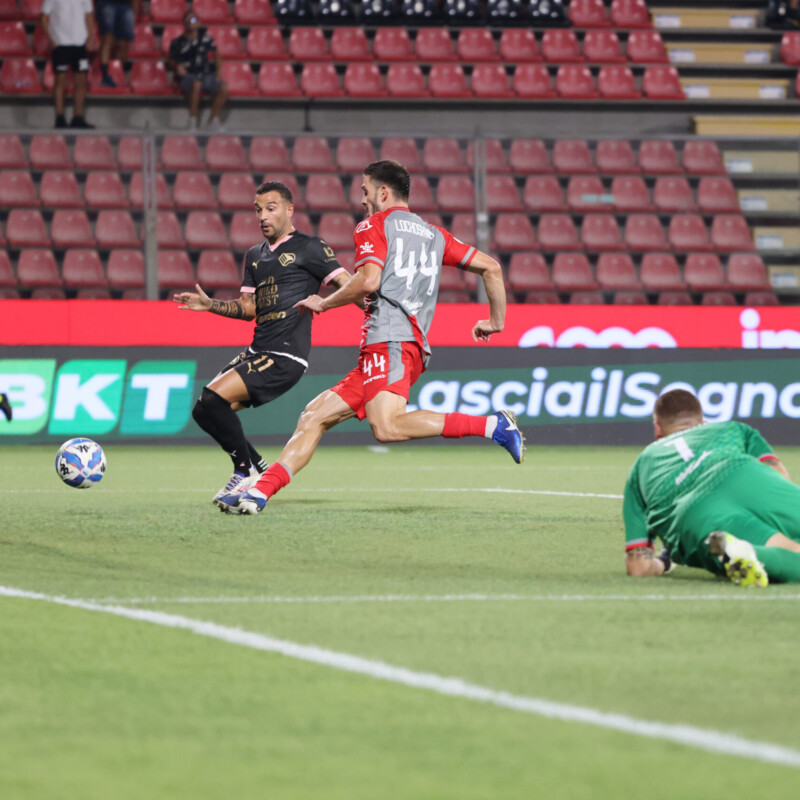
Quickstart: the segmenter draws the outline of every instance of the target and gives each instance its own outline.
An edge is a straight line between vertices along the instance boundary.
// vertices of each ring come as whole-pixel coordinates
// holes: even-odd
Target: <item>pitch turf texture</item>
[[[624,577],[620,498],[584,495],[619,495],[635,449],[529,448],[527,462],[518,468],[500,449],[455,443],[445,447],[321,448],[312,464],[256,518],[225,517],[209,503],[227,476],[225,458],[212,448],[107,447],[109,470],[100,487],[78,491],[62,485],[53,471],[54,448],[2,448],[0,586],[91,602],[85,607],[62,606],[47,599],[0,596],[0,796],[6,800],[169,798],[385,799],[406,798],[798,798],[800,768],[758,760],[764,744],[780,745],[800,765],[798,586],[745,591],[686,568],[665,579],[635,580]],[[484,700],[423,688],[374,676],[381,664],[461,680],[489,691]],[[542,715],[537,701],[622,716],[640,727],[621,730]],[[320,648],[282,654],[223,639],[230,632],[260,642],[277,640]],[[218,623],[222,639],[155,623],[176,617]],[[302,657],[309,653],[361,656],[368,674]],[[740,755],[713,753],[703,748],[720,733],[746,740]],[[648,738],[646,723],[692,726],[687,737]],[[115,602],[120,607],[170,615],[139,620],[101,611]],[[781,451],[789,470],[800,476],[800,449]],[[493,702],[503,691],[516,698],[507,708]]]

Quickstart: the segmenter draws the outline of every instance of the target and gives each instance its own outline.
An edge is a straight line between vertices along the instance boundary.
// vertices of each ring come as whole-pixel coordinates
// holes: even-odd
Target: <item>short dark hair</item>
[[[261,195],[270,192],[276,192],[288,203],[293,203],[293,198],[291,190],[284,184],[278,181],[265,181],[258,186],[256,190],[256,195]]]
[[[663,426],[669,427],[677,421],[687,419],[702,419],[703,414],[700,402],[696,396],[690,392],[682,389],[675,389],[660,395],[655,402],[654,415],[657,421]]]
[[[371,179],[376,183],[387,186],[400,200],[408,201],[410,190],[410,175],[407,169],[398,162],[386,159],[373,162],[366,167],[363,174]]]

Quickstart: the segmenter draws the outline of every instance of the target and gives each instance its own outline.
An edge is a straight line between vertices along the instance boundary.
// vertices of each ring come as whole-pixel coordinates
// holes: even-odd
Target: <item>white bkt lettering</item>
[[[409,251],[404,260],[404,248],[403,239],[395,238],[394,271],[398,277],[405,278],[407,291],[411,289],[417,271],[423,276],[430,278],[427,295],[432,295],[436,284],[436,276],[439,270],[437,265],[435,252],[429,253],[423,246],[419,254],[419,269],[417,270],[417,251]]]
[[[371,360],[365,360],[362,367],[362,371],[368,376],[371,376],[373,368],[375,369],[380,373],[384,372],[385,364],[385,356],[375,353],[374,353]]]

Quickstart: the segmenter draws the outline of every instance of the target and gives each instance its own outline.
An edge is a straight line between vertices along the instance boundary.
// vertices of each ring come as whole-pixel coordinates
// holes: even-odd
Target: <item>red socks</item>
[[[486,429],[486,418],[459,413],[450,413],[445,415],[445,421],[442,436],[445,438],[463,438],[469,436],[477,436],[484,437]]]
[[[290,472],[280,463],[272,463],[261,476],[254,487],[270,498],[289,483],[292,477]]]

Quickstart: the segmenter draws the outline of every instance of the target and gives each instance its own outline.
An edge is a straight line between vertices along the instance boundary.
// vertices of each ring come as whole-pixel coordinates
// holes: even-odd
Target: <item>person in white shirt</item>
[[[94,31],[94,20],[91,0],[44,0],[41,9],[41,25],[53,48],[51,57],[54,74],[54,87],[53,92],[56,115],[55,128],[67,128],[64,112],[64,97],[68,70],[72,69],[74,84],[74,113],[70,127],[85,129],[95,128],[85,120],[84,110],[89,64],[87,44]]]

